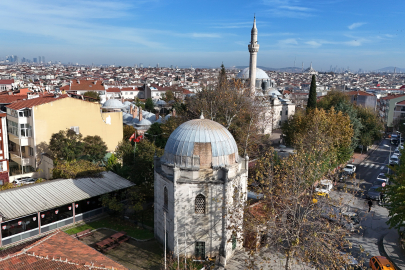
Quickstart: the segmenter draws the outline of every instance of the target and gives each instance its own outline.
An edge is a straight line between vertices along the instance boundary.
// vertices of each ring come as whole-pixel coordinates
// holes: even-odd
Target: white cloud
[[[313,47],[317,48],[323,45],[321,44],[323,43],[316,41],[312,41],[314,40],[305,42],[305,44],[307,44]]]
[[[296,39],[294,38],[290,38],[288,39],[280,40],[277,42],[281,45],[298,45],[298,43]]]
[[[348,26],[348,29],[352,30],[361,26],[367,23],[363,22],[356,22],[358,23],[354,23]]]
[[[305,18],[309,17],[314,16],[315,9],[302,6],[301,1],[297,0],[265,0],[262,2],[266,5],[272,7],[267,11],[270,12],[272,16],[282,17],[297,18]]]

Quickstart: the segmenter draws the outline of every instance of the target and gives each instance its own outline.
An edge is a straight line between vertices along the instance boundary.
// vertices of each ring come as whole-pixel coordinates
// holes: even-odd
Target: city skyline
[[[405,4],[383,5],[376,1],[358,1],[354,2],[339,0],[321,1],[277,0],[220,2],[208,1],[194,3],[153,0],[134,1],[60,1],[17,0],[0,3],[0,14],[5,22],[0,26],[2,58],[9,54],[32,59],[36,55],[46,55],[47,60],[85,64],[111,64],[132,66],[139,63],[154,67],[158,62],[162,66],[198,66],[217,67],[223,62],[225,66],[247,66],[249,62],[248,46],[254,13],[257,19],[258,39],[261,47],[258,56],[258,65],[271,68],[294,67],[309,67],[311,61],[316,70],[329,70],[331,66],[348,67],[352,70],[373,70],[390,66],[402,68],[405,57],[402,48],[405,44],[403,10]]]

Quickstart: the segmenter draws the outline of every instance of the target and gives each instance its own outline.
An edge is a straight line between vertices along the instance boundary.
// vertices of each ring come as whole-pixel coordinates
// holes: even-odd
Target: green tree
[[[88,97],[90,97],[96,99],[98,101],[100,100],[100,96],[99,96],[98,92],[94,91],[88,91],[84,93],[83,96]]]
[[[176,99],[175,98],[175,97],[173,92],[169,90],[167,91],[166,91],[162,98],[164,101],[168,102]]]
[[[74,160],[78,158],[82,155],[84,147],[82,140],[82,136],[80,133],[78,134],[74,131],[70,129],[62,130],[57,133],[52,134],[49,145],[49,149],[54,157],[58,160],[65,160],[69,161]]]
[[[316,76],[314,75],[312,75],[312,79],[310,88],[308,100],[307,105],[307,111],[311,109],[313,109],[317,107],[317,102],[316,85]]]
[[[145,109],[145,103],[141,101],[140,100],[138,97],[135,99],[135,106],[140,107],[142,107],[142,109]]]
[[[107,147],[105,143],[100,136],[96,135],[94,136],[86,136],[83,140],[84,150],[84,154],[89,160],[94,161],[100,161],[103,159],[107,152]]]
[[[382,190],[384,193],[386,198],[390,203],[386,205],[389,211],[389,219],[387,223],[390,227],[390,228],[394,228],[401,232],[405,225],[405,158],[405,154],[402,149],[402,154],[400,158],[400,164],[394,168],[395,174],[390,176],[391,185],[386,185]]]
[[[333,168],[338,164],[346,162],[350,158],[351,152],[351,142],[353,135],[353,131],[349,117],[341,112],[332,109],[326,112],[324,109],[316,109],[308,111],[308,113],[297,113],[288,119],[282,126],[282,130],[285,137],[286,144],[292,146],[297,149],[302,149],[303,152],[306,149],[320,149],[320,145],[326,146],[328,150],[321,153],[323,156],[322,162],[319,167],[325,172],[329,169]]]
[[[124,125],[123,128],[123,139],[125,140],[129,140],[130,137],[135,133],[136,133],[136,129],[132,126],[128,125]]]
[[[339,269],[347,260],[347,255],[343,255],[340,248],[351,245],[347,239],[349,232],[337,223],[326,220],[324,212],[333,205],[336,220],[345,219],[340,213],[344,206],[341,201],[336,201],[326,198],[314,201],[317,192],[313,189],[316,180],[321,178],[319,165],[323,160],[325,154],[318,154],[328,152],[328,143],[324,143],[320,140],[321,144],[309,149],[299,149],[286,159],[278,160],[271,148],[266,154],[257,161],[256,183],[253,187],[253,191],[263,195],[263,199],[253,207],[248,207],[245,211],[243,233],[247,235],[252,232],[255,240],[258,231],[266,238],[261,239],[261,244],[265,247],[285,255],[286,259],[284,263],[285,269],[295,269],[293,263],[308,264],[317,269]],[[252,250],[250,254],[251,264],[255,264],[256,257],[264,259],[264,265],[268,260],[262,257],[267,253],[256,252]],[[236,215],[229,213],[231,220]],[[235,231],[240,228],[234,226]],[[263,269],[263,264],[258,267]],[[256,243],[251,244],[254,248]]]
[[[145,103],[145,109],[150,112],[153,112],[154,108],[153,100],[150,98],[148,98]]]
[[[218,78],[218,81],[219,87],[223,87],[227,82],[228,81],[227,78],[226,71],[223,63],[222,63]]]
[[[365,147],[372,145],[375,140],[379,140],[383,138],[384,125],[381,120],[377,113],[371,109],[360,106],[355,106],[356,112],[357,110],[357,115],[362,125],[360,132],[360,138],[359,143]]]
[[[99,165],[89,161],[85,160],[74,160],[70,161],[58,161],[54,167],[52,176],[56,179],[59,178],[71,179],[87,177],[101,177],[101,172],[105,171],[105,167],[100,167]]]

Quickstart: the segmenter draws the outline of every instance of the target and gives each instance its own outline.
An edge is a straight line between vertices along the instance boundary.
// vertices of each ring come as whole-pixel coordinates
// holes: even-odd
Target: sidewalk
[[[380,141],[376,143],[375,143],[371,146],[370,147],[368,152],[362,154],[360,153],[354,153],[352,158],[351,161],[352,164],[356,164],[357,165],[364,161],[368,156],[372,154],[372,152],[378,148],[381,141]]]
[[[388,258],[394,263],[397,268],[402,270],[403,269],[405,270],[405,257],[404,253],[400,247],[399,236],[398,232],[395,230],[391,230],[383,239],[383,246]]]

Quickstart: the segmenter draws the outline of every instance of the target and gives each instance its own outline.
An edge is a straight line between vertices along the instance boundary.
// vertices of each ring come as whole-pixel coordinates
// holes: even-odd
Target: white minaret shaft
[[[250,54],[249,78],[250,80],[250,89],[251,95],[254,95],[255,93],[256,70],[257,64],[257,53],[259,49],[259,45],[257,42],[257,34],[258,32],[256,26],[256,20],[254,16],[254,21],[252,30],[251,31],[251,41],[248,47]]]

